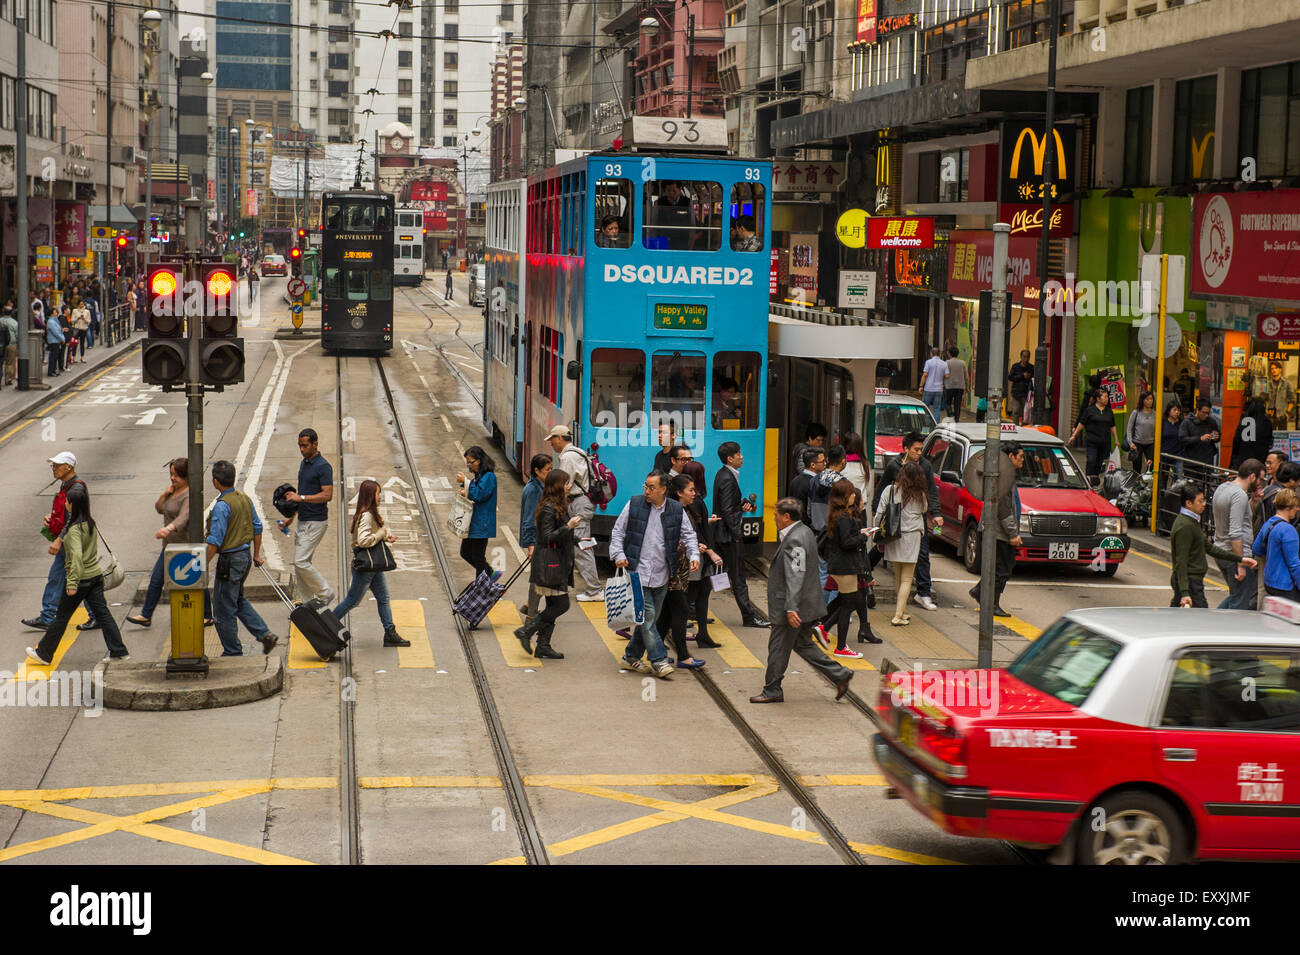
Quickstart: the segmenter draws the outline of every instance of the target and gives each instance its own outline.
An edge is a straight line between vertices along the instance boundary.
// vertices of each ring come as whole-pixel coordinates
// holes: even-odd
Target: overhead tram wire
[[[410,9],[410,0],[391,0],[387,5],[396,7],[391,28],[380,32],[378,36],[383,38],[384,44],[376,69],[376,74],[368,93],[369,98],[367,109],[362,111],[363,121],[358,140],[358,150],[357,165],[353,188],[360,188],[362,169],[367,141],[370,116],[374,115],[373,105],[375,96],[378,95],[378,85],[390,40],[395,36],[400,16],[404,9]],[[376,187],[378,187],[378,172],[376,168]]]

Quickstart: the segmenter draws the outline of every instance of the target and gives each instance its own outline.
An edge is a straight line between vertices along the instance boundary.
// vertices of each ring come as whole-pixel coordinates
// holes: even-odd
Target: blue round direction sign
[[[196,557],[190,554],[174,554],[170,559],[167,566],[168,577],[175,587],[187,588],[195,586],[202,579],[201,561]]]

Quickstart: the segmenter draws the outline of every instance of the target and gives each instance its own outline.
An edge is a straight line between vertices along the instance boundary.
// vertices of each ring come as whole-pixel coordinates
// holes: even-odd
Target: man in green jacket
[[[1206,505],[1204,492],[1187,481],[1181,488],[1181,509],[1172,526],[1170,537],[1173,565],[1171,584],[1174,594],[1170,606],[1208,608],[1204,590],[1204,577],[1207,572],[1207,552],[1217,559],[1238,564],[1236,579],[1245,579],[1246,569],[1256,567],[1256,560],[1207,542],[1200,520]]]

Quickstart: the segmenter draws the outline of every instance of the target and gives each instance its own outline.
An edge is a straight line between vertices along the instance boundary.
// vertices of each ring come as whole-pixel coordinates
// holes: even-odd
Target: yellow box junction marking
[[[0,790],[0,804],[85,825],[79,829],[1,849],[0,862],[70,845],[115,832],[126,832],[151,839],[258,864],[313,864],[305,860],[160,824],[163,820],[277,790],[325,790],[338,788],[334,777],[289,777],[285,778],[175,782],[158,782],[29,790]],[[550,844],[546,850],[554,857],[561,857],[676,822],[695,819],[819,846],[826,844],[820,834],[721,811],[780,791],[777,782],[767,775],[694,773],[690,774],[537,774],[524,777],[525,786],[566,791],[648,809],[650,814]],[[357,782],[362,789],[494,789],[503,785],[497,776],[361,776]],[[67,805],[71,801],[185,795],[193,798],[121,816]],[[612,788],[731,787],[731,791],[686,803]],[[882,787],[886,781],[878,774],[815,774],[799,777],[809,787]],[[949,860],[885,846],[853,842],[849,845],[858,853],[914,864],[958,864]],[[523,864],[522,855],[500,860],[495,864]]]
[[[603,601],[597,602],[573,601],[583,612],[591,623],[597,635],[615,659],[620,662],[623,660],[628,641],[621,638],[608,627],[605,605]]]
[[[57,670],[62,660],[76,642],[81,632],[77,628],[79,624],[89,619],[88,612],[83,602],[72,615],[52,659],[50,667],[31,662],[25,655],[14,675],[15,682],[27,682],[35,680],[48,680],[52,671]],[[32,645],[36,645],[35,639]]]
[[[709,625],[709,636],[716,642],[723,645],[715,651],[719,655],[727,666],[734,669],[765,669],[765,664],[756,657],[733,631],[715,615],[715,622]],[[765,635],[769,632],[765,630],[761,632]]]
[[[512,632],[522,624],[522,620],[514,604],[504,597],[490,609],[487,618],[492,628],[493,634],[499,645],[504,661],[508,666],[518,668],[542,668],[543,662],[526,653]]]
[[[390,605],[394,624],[400,634],[411,643],[411,647],[397,647],[397,652],[400,668],[435,668],[435,660],[427,629],[423,606],[419,600],[391,600]]]
[[[1010,616],[1003,618],[995,618],[995,623],[1001,623],[1027,640],[1032,642],[1041,635],[1042,630],[1015,616]]]

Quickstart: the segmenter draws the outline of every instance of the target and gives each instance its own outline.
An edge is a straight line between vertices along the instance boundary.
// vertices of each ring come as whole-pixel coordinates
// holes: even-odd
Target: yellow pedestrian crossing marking
[[[326,667],[327,663],[322,660],[298,628],[290,624],[290,643],[287,664],[289,669],[320,669]]]
[[[541,668],[544,663],[524,651],[513,631],[521,625],[523,621],[514,605],[503,598],[492,607],[488,614],[488,618],[506,664],[511,667],[522,668]]]
[[[44,666],[32,662],[25,657],[13,676],[16,682],[29,682],[35,680],[48,680],[52,671],[57,670],[62,660],[75,643],[81,632],[76,627],[90,617],[83,602],[72,615],[52,659],[51,666]],[[37,636],[31,644],[34,648],[41,637]]]
[[[727,666],[733,669],[761,669],[765,666],[748,648],[732,630],[716,616],[715,622],[708,625],[710,638],[723,645],[714,651],[719,655]],[[766,635],[768,631],[761,631]]]
[[[339,781],[332,777],[285,777],[184,782],[152,782],[30,790],[0,790],[0,805],[80,824],[80,828],[0,849],[0,863],[120,832],[251,863],[266,864],[313,864],[309,861],[194,832],[186,825],[193,812],[276,791],[336,790]],[[539,774],[524,776],[525,787],[559,790],[652,810],[649,814],[548,844],[547,853],[555,859],[677,822],[697,820],[813,845],[826,844],[818,833],[722,811],[781,791],[772,776],[741,773],[627,774]],[[359,777],[358,785],[365,790],[412,789],[500,789],[500,777],[479,775]],[[121,815],[68,804],[87,800],[185,796],[184,800]],[[799,777],[809,787],[883,787],[886,781],[878,774],[812,774]],[[851,842],[852,849],[861,854],[916,864],[956,864],[949,860],[885,846]],[[682,801],[627,790],[675,787],[718,787],[730,790],[694,801]],[[523,864],[522,856],[498,860],[497,864]],[[171,819],[180,820],[176,826],[162,824]]]
[[[411,647],[397,647],[397,652],[400,668],[435,668],[435,659],[427,630],[423,606],[419,600],[391,600],[390,604],[393,621],[398,633],[411,642]]]
[[[831,649],[823,647],[814,635],[812,642],[823,654],[834,662],[854,671],[875,671],[877,668],[865,658],[847,658],[834,655]],[[836,637],[832,627],[832,631],[827,633],[832,649],[835,645]]]
[[[575,601],[592,625],[601,640],[617,661],[622,661],[628,641],[621,638],[609,628],[607,622],[606,609],[603,601]]]
[[[1041,635],[1042,630],[1015,616],[995,618],[995,623],[999,622],[1031,642],[1037,639]]]

